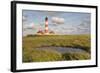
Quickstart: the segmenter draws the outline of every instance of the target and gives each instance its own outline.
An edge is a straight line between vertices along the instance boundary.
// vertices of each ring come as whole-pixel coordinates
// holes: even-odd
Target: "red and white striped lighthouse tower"
[[[48,17],[46,17],[45,20],[45,33],[46,33],[50,32],[48,30]]]

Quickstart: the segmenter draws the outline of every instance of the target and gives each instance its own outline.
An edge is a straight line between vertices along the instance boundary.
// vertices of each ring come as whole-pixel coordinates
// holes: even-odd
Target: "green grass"
[[[69,60],[79,60],[90,59],[90,47],[91,49],[90,44],[91,46],[90,41],[90,35],[41,35],[43,36],[39,35],[41,36],[36,35],[33,35],[29,36],[23,37],[23,62],[39,62],[50,61],[54,61]],[[82,49],[88,52],[89,53],[68,53],[62,54],[55,51],[49,50],[37,50],[36,48],[40,47],[38,48],[45,47],[50,47],[48,46],[61,47],[75,47],[73,48],[77,47]]]
[[[66,53],[62,54],[52,50],[41,50],[33,49],[31,50],[24,50],[23,55],[23,62],[26,62],[24,63],[29,62],[43,62],[54,61],[58,61],[71,60],[86,60],[91,58],[90,54],[88,53],[83,52],[85,53]]]
[[[46,35],[41,36],[37,36],[35,35],[33,36],[23,37],[23,48],[33,48],[42,47],[51,46],[55,46],[60,47],[58,46],[63,47],[76,47],[81,48],[87,51],[88,52],[90,52],[90,36],[88,35],[51,35],[53,36],[50,35],[46,36],[48,35],[44,36]]]
[[[90,55],[91,54],[85,53],[66,53],[64,54],[63,55],[63,59],[66,60],[86,60],[91,58]]]
[[[28,50],[25,51],[24,49],[23,56],[23,62],[43,62],[46,61],[44,62],[49,61],[59,61],[63,60],[62,57],[63,56],[59,53],[55,51],[49,50],[40,50],[35,49],[31,50],[26,51]]]

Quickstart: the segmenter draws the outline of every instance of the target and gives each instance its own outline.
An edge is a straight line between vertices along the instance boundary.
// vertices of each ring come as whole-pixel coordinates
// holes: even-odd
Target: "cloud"
[[[52,17],[52,22],[55,24],[64,24],[64,18],[56,17]]]
[[[66,34],[90,34],[90,24],[69,25],[68,23],[67,25],[66,24],[65,25],[61,25],[61,26],[54,26],[53,27],[51,26],[51,28],[50,29],[53,30],[55,33],[57,33],[57,34],[63,34],[66,35]],[[65,26],[66,25],[66,26]]]
[[[37,27],[34,23],[34,22],[30,23],[23,23],[23,36],[27,36],[27,35],[36,33],[37,31]]]
[[[28,30],[32,30],[35,31],[33,30],[43,29],[41,28],[45,29],[43,28],[45,27],[40,24],[36,24],[32,22],[33,23],[23,24],[23,28],[26,32]]]
[[[27,16],[22,16],[22,20],[25,21],[27,20]]]
[[[31,24],[23,24],[23,29],[25,30],[30,29],[34,29],[35,28],[34,23],[29,23]]]
[[[77,26],[79,27],[77,28],[84,29],[90,29],[90,22],[85,22],[87,21],[83,22]]]
[[[50,16],[54,16],[57,15],[57,12],[48,11],[43,13],[46,14]]]

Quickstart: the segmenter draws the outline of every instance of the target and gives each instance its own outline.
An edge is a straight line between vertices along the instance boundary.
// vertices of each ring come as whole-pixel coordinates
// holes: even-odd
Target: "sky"
[[[23,31],[23,35],[36,34],[39,29],[44,30],[45,22],[45,17],[48,17],[48,20],[49,24],[48,22],[49,31],[54,31],[56,35],[57,34],[65,35],[70,34],[70,35],[77,34],[90,34],[91,17],[91,14],[90,13],[74,12],[66,12],[56,11],[58,12],[52,11],[44,11],[28,10],[23,10],[22,15]]]

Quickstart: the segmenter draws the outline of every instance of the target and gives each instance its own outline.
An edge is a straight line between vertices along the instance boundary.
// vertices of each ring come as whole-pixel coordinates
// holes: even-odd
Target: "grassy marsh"
[[[90,44],[91,46],[90,41],[90,35],[41,35],[43,36],[39,35],[41,36],[36,35],[33,35],[29,36],[23,37],[23,62],[39,62],[50,61],[54,61],[69,60],[83,60],[90,59],[90,51],[91,53],[90,49],[91,51],[90,47],[91,49]],[[56,51],[48,50],[38,50],[35,48],[47,47],[51,47],[49,46],[60,47],[72,47],[81,48],[87,52],[88,53],[68,53],[62,54]]]

